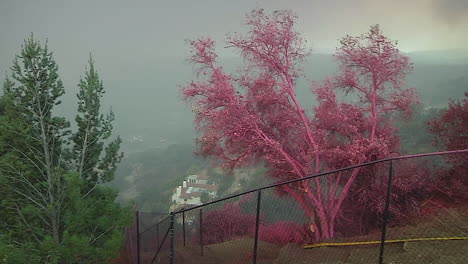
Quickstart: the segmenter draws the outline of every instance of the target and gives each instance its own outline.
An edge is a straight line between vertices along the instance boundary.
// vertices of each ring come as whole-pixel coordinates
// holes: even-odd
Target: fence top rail
[[[165,221],[171,217],[171,215],[168,216],[162,220],[157,223],[152,225],[148,227],[143,231],[139,233],[141,235],[145,233],[154,227]]]
[[[147,211],[143,211],[137,210],[139,214],[145,214],[160,215],[170,215],[170,212],[157,212]]]
[[[396,157],[392,157],[368,162],[350,166],[317,174],[309,176],[286,181],[281,182],[246,191],[209,202],[199,205],[188,208],[184,208],[180,210],[171,213],[177,214],[193,210],[207,206],[216,203],[251,193],[266,189],[277,187],[282,185],[289,184],[309,179],[325,176],[327,175],[357,168],[371,165],[391,161],[396,160],[400,160],[431,156],[437,156],[451,154],[468,153],[468,149],[463,149],[459,150],[445,151],[438,152],[422,153],[418,154],[406,155]]]
[[[167,220],[172,216],[170,215],[168,216],[157,223],[158,224],[159,224]]]

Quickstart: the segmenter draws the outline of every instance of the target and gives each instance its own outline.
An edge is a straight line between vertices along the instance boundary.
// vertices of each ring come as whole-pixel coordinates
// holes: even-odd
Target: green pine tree
[[[123,230],[131,221],[131,211],[115,203],[116,192],[97,183],[109,181],[122,154],[118,154],[120,139],[113,140],[104,150],[103,141],[111,136],[113,113],[105,118],[99,113],[99,101],[103,93],[102,84],[97,76],[91,59],[88,87],[85,80],[80,82],[80,98],[79,112],[77,119],[79,131],[72,135],[69,129],[69,123],[63,118],[54,115],[54,107],[61,103],[60,98],[65,92],[58,75],[58,67],[48,49],[47,44],[43,46],[31,36],[25,42],[20,53],[14,60],[11,78],[6,78],[3,88],[3,94],[0,98],[0,263],[105,263],[108,259],[117,255],[123,241]],[[87,171],[77,168],[77,155],[68,155],[67,150],[70,143],[74,144],[72,147],[73,153],[86,153],[82,168],[93,168]],[[89,141],[80,140],[80,135],[90,134]],[[87,130],[82,127],[87,122],[93,125]],[[87,150],[83,150],[80,146],[87,146]]]
[[[123,154],[119,152],[121,141],[120,136],[112,141],[104,148],[104,143],[111,136],[113,127],[114,115],[112,111],[105,116],[100,112],[101,104],[101,99],[105,92],[103,85],[95,68],[92,57],[89,58],[89,68],[86,72],[85,77],[81,79],[78,85],[79,91],[77,95],[78,99],[78,113],[75,119],[79,130],[73,134],[73,138],[74,146],[73,150],[79,175],[92,187],[99,183],[103,183],[108,182],[113,179],[117,163],[121,161]]]
[[[54,116],[52,112],[55,106],[61,103],[59,99],[64,93],[63,85],[58,76],[58,67],[53,59],[52,54],[48,51],[47,44],[43,47],[31,36],[23,45],[20,55],[16,56],[12,69],[12,81],[7,79],[4,88],[4,101],[7,105],[4,117],[6,122],[2,127],[7,131],[7,135],[11,133],[10,139],[5,138],[2,143],[9,155],[2,156],[2,165],[5,177],[10,179],[10,185],[11,192],[28,202],[14,206],[24,225],[29,226],[28,229],[39,228],[37,232],[33,232],[33,236],[39,237],[45,233],[51,236],[56,243],[60,243],[60,223],[63,213],[63,205],[65,197],[65,192],[61,175],[65,165],[61,157],[69,125],[64,118]],[[29,220],[26,216],[22,216],[22,212],[26,207],[29,213],[34,207],[37,218],[42,220],[40,224],[35,220]],[[16,137],[16,141],[10,141],[11,137]]]

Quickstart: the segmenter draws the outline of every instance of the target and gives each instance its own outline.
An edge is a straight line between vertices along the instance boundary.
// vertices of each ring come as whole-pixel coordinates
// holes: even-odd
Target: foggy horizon
[[[464,31],[468,26],[468,7],[463,0],[450,0],[443,3],[433,0],[419,0],[406,3],[401,0],[394,2],[362,0],[350,2],[346,1],[250,1],[244,0],[236,2],[210,0],[199,2],[182,1],[174,2],[150,1],[48,1],[1,1],[0,6],[0,32],[2,36],[0,54],[0,75],[9,74],[13,59],[19,52],[24,40],[32,34],[43,44],[48,41],[49,50],[53,52],[66,92],[59,112],[68,118],[74,118],[77,84],[87,65],[89,54],[93,56],[98,71],[103,81],[106,93],[103,99],[103,106],[107,111],[111,106],[116,115],[116,133],[126,137],[147,132],[157,138],[175,136],[171,131],[193,131],[192,115],[189,107],[180,100],[178,87],[193,79],[192,66],[187,60],[190,49],[186,44],[186,40],[204,36],[213,37],[220,60],[229,63],[223,67],[232,68],[231,62],[240,62],[237,51],[224,48],[225,33],[246,32],[245,15],[255,8],[264,8],[268,12],[280,9],[289,9],[298,15],[296,30],[303,35],[313,53],[306,61],[308,79],[297,88],[308,101],[309,80],[321,81],[327,74],[333,73],[335,63],[330,56],[339,45],[338,39],[348,35],[359,35],[368,31],[371,25],[379,24],[384,34],[392,40],[397,40],[399,49],[412,57],[416,70],[424,65],[417,62],[436,64],[464,64],[468,59],[468,36]]]
[[[163,1],[159,0],[0,0],[0,135],[0,260],[4,263],[110,263],[114,264],[177,263],[219,263],[226,264],[261,263],[468,263],[468,194],[468,0],[240,0],[236,1],[194,0]]]

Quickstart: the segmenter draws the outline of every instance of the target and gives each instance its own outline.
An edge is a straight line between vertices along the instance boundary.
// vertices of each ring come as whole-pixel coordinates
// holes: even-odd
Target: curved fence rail
[[[451,151],[427,153],[395,157],[359,164],[306,177],[278,183],[239,193],[220,199],[167,214],[160,214],[137,212],[136,243],[136,263],[289,263],[385,263],[440,263],[468,263],[468,216],[466,204],[459,207],[444,206],[442,198],[422,197],[422,190],[430,184],[437,171],[451,169],[441,155],[457,155],[464,164],[468,159],[468,149]],[[330,208],[338,202],[342,202],[344,210],[328,223],[330,235],[317,240],[318,232],[314,212],[304,212],[305,200],[301,205],[299,196],[294,199],[282,193],[287,190],[310,187],[312,178],[317,186],[321,186],[321,199],[330,199]],[[348,188],[354,192],[341,201],[338,194]],[[418,216],[412,220],[403,215],[402,211]],[[353,180],[349,180],[354,174],[360,175]],[[316,242],[305,246],[304,241]],[[466,175],[453,175],[463,179]],[[357,208],[353,203],[360,204]]]

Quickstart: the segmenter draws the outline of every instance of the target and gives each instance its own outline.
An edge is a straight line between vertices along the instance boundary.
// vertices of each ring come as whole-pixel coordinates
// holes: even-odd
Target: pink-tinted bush
[[[216,209],[206,212],[203,216],[203,244],[211,244],[218,243],[246,236],[253,236],[255,227],[256,217],[255,215],[250,215],[242,212],[241,203],[239,202],[225,204],[222,208]]]
[[[245,237],[249,237],[253,238],[255,235],[256,215],[243,212],[243,204],[249,200],[244,198],[237,202],[227,203],[221,208],[208,211],[203,215],[203,244],[213,244],[238,239]],[[312,235],[309,229],[301,226],[296,223],[283,221],[269,224],[264,224],[261,216],[260,218],[259,235],[259,239],[266,242],[283,245],[289,243],[301,243],[305,241],[309,241]]]
[[[259,231],[259,239],[266,242],[282,245],[289,243],[300,243],[304,242],[305,237],[304,230],[297,224],[293,222],[289,222],[281,221],[283,222],[278,222],[270,224],[260,226]]]
[[[447,110],[439,117],[429,122],[429,129],[434,135],[434,145],[441,150],[455,150],[468,149],[468,91],[462,100],[450,102]],[[463,154],[448,155],[444,157],[451,167],[445,170],[440,172],[439,181],[434,189],[454,202],[464,202],[468,200],[468,154],[462,153]]]
[[[345,236],[362,235],[380,229],[382,225],[382,216],[385,209],[386,196],[388,185],[388,166],[380,166],[372,169],[368,168],[363,171],[363,182],[357,185],[353,189],[353,195],[346,201],[342,215],[341,214],[336,227],[338,232]],[[395,163],[390,207],[389,209],[390,213],[391,225],[403,224],[419,214],[423,202],[431,195],[434,179],[433,175],[427,168],[427,164],[422,163],[418,163],[413,160],[400,160]],[[378,182],[374,178],[379,178]]]

